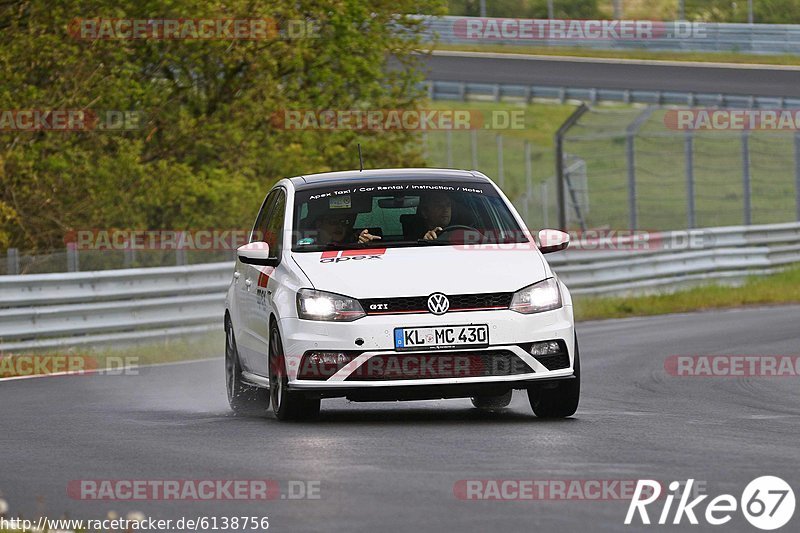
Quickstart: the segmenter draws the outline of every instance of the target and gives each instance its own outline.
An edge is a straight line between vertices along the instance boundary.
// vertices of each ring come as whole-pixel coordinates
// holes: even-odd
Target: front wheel
[[[555,387],[551,388],[536,387],[528,389],[528,398],[533,411],[539,418],[563,418],[571,416],[576,412],[579,403],[580,389],[580,363],[577,337],[575,341],[574,370],[574,378],[555,382]]]
[[[225,367],[227,396],[230,407],[236,415],[245,416],[264,416],[269,406],[270,398],[267,390],[250,385],[244,382],[231,320],[226,316],[225,325],[226,342],[225,347]]]
[[[288,387],[288,379],[283,348],[279,331],[276,323],[273,323],[270,329],[269,352],[269,372],[270,394],[273,411],[277,419],[283,421],[312,418],[318,415],[320,410],[320,399],[307,399],[300,394],[290,391]]]

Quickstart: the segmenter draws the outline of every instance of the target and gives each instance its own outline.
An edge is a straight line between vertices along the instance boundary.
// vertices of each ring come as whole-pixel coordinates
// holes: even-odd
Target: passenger
[[[370,234],[367,228],[363,229],[356,237],[352,232],[353,221],[349,216],[332,213],[327,213],[317,217],[315,221],[315,226],[319,233],[319,238],[318,243],[323,244],[349,244],[355,241],[359,243],[366,243],[382,238],[379,236]]]

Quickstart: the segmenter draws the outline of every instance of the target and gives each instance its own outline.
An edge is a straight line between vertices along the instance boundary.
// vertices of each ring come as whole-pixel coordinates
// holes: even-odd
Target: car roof
[[[356,182],[365,184],[382,182],[388,180],[418,181],[422,182],[434,180],[439,181],[451,181],[461,183],[489,183],[489,179],[478,172],[464,170],[425,168],[398,168],[396,169],[381,169],[360,171],[356,170],[321,173],[294,177],[289,179],[296,190],[300,190],[315,187],[322,185],[335,187],[340,185],[344,186]]]

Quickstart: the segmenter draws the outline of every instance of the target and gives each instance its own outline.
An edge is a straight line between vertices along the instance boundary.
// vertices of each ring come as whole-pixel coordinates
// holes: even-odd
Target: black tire
[[[232,411],[238,416],[265,416],[269,407],[270,396],[266,389],[253,386],[244,382],[234,334],[230,319],[226,315],[225,324],[226,341],[225,346],[225,365],[227,397]]]
[[[273,322],[270,327],[269,356],[269,369],[270,395],[273,411],[278,420],[285,421],[308,419],[318,416],[320,409],[320,399],[307,399],[300,394],[289,391],[284,352],[280,335],[277,324]]]
[[[544,418],[565,418],[573,415],[576,411],[579,403],[580,391],[580,362],[577,338],[575,339],[574,378],[555,382],[555,388],[537,387],[528,389],[528,396],[530,404],[537,417]]]
[[[506,394],[491,396],[480,396],[472,397],[471,399],[473,406],[480,410],[487,411],[495,411],[506,407],[510,404],[513,391],[509,390]]]

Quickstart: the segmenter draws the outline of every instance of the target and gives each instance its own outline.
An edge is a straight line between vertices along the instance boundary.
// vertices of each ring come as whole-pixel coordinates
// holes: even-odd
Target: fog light
[[[326,380],[336,373],[358,355],[357,353],[316,351],[306,352],[302,360],[298,377],[300,379]]]
[[[557,354],[561,353],[561,347],[557,341],[546,341],[544,342],[537,342],[532,344],[530,351],[531,355],[536,356],[550,355]]]

